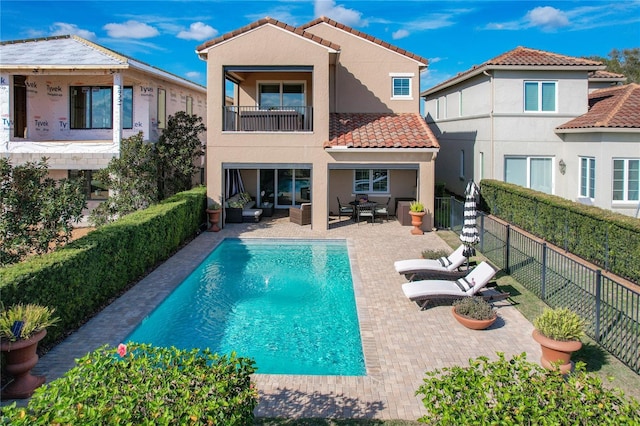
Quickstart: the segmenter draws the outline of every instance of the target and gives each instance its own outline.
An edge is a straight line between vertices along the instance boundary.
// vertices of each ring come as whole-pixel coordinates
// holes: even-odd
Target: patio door
[[[273,202],[276,208],[287,208],[291,206],[296,206],[311,201],[311,169],[260,169],[260,193],[264,192],[264,196],[262,196],[262,202]]]

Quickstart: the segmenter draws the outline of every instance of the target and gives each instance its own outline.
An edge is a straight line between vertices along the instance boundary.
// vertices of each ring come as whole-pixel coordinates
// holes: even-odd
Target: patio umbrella
[[[476,184],[472,181],[470,181],[467,186],[465,192],[464,215],[464,220],[462,229],[460,239],[465,246],[463,253],[467,260],[467,270],[469,266],[469,258],[475,255],[475,250],[474,246],[479,242],[479,233],[476,222],[477,218],[476,202],[476,198],[479,194],[479,190]]]

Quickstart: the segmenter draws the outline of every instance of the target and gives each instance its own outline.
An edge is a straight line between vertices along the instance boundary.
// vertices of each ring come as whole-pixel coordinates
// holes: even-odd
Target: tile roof
[[[323,148],[331,148],[340,146],[354,148],[439,148],[439,143],[423,118],[417,113],[330,113],[329,141],[324,143]]]
[[[332,49],[338,51],[340,50],[340,46],[334,43],[307,32],[300,28],[292,26],[277,20],[269,17],[264,18],[256,21],[245,26],[225,34],[202,44],[196,48],[197,52],[207,49],[215,45],[265,25],[270,24],[291,32],[321,45]]]
[[[589,111],[586,113],[556,128],[559,130],[567,129],[596,128],[608,129],[615,128],[631,128],[640,129],[640,84],[632,83],[625,85],[617,86],[596,90],[589,94]]]
[[[556,69],[570,69],[573,67],[579,67],[582,69],[597,70],[605,67],[602,62],[589,59],[562,55],[554,53],[520,46],[460,73],[453,77],[423,92],[421,97],[439,90],[439,89],[447,87],[459,81],[463,81],[467,78],[478,74],[486,70],[515,67],[519,69],[529,69],[534,70],[538,68],[547,69],[551,68]]]
[[[357,30],[326,17],[323,16],[299,27],[298,28],[305,30],[320,23],[325,23],[332,26],[357,36],[395,52],[408,57],[419,62],[425,63],[423,64],[428,66],[428,60],[425,58],[407,51],[398,47],[392,45],[382,40]]]
[[[596,70],[598,71],[593,71],[589,72],[589,79],[595,79],[616,80],[626,80],[626,77],[622,74],[614,73],[603,70]]]
[[[589,59],[569,56],[519,46],[512,50],[504,53],[484,63],[483,65],[491,65],[506,66],[510,65],[523,66],[568,66],[602,66],[602,62]]]

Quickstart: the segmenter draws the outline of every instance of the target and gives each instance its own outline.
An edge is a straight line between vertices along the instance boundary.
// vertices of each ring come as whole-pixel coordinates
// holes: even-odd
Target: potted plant
[[[206,210],[210,224],[210,225],[207,231],[212,232],[216,232],[220,231],[218,224],[220,220],[221,208],[221,204],[214,200],[212,200],[209,204],[208,208]]]
[[[470,297],[466,297],[462,299],[454,301],[452,308],[452,313],[455,319],[466,327],[475,330],[482,330],[491,326],[497,320],[497,314],[495,310],[483,297],[477,296]]]
[[[36,352],[38,343],[46,334],[46,328],[58,322],[59,318],[52,316],[54,309],[34,304],[18,304],[0,313],[0,349],[5,360],[5,370],[14,379],[2,391],[1,395],[2,399],[20,399],[30,397],[35,389],[43,384],[47,378],[43,376],[31,376],[31,370],[37,363],[39,358]]]
[[[413,226],[411,233],[414,235],[422,235],[423,233],[422,226],[423,218],[426,214],[424,206],[422,202],[416,201],[410,202],[410,208],[409,213],[413,219],[411,223]]]
[[[554,369],[559,368],[564,375],[571,370],[571,362],[570,360],[572,352],[579,350],[582,346],[580,339],[584,333],[585,322],[578,314],[567,308],[556,308],[554,309],[545,309],[542,314],[534,320],[533,324],[535,328],[533,332],[533,337],[541,346],[542,352],[541,361],[541,365],[548,369]]]

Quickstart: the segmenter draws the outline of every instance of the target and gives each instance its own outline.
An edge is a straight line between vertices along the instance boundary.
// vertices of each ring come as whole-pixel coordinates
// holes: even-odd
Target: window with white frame
[[[553,159],[550,157],[536,157],[514,156],[512,157],[505,157],[504,170],[504,181],[549,194],[553,194]]]
[[[412,79],[415,75],[412,73],[390,73],[392,88],[392,99],[412,99]]]
[[[158,129],[166,129],[166,90],[158,87],[157,110],[157,125]]]
[[[267,82],[258,84],[258,105],[260,109],[272,109],[298,107],[302,107],[306,105],[305,100],[305,84],[302,82]]]
[[[354,172],[354,184],[353,188],[355,193],[389,193],[388,169],[356,169]]]
[[[595,158],[585,157],[580,157],[580,192],[579,190],[580,197],[587,197],[592,199],[595,198]]]
[[[556,112],[557,96],[556,98],[557,91],[556,89],[557,83],[553,81],[524,81],[524,112]]]
[[[71,129],[109,129],[113,127],[113,88],[110,86],[71,86],[70,108],[71,124]],[[133,127],[133,89],[130,85],[122,88],[122,128],[129,129]]]
[[[636,202],[640,200],[640,159],[613,159],[613,202]]]

